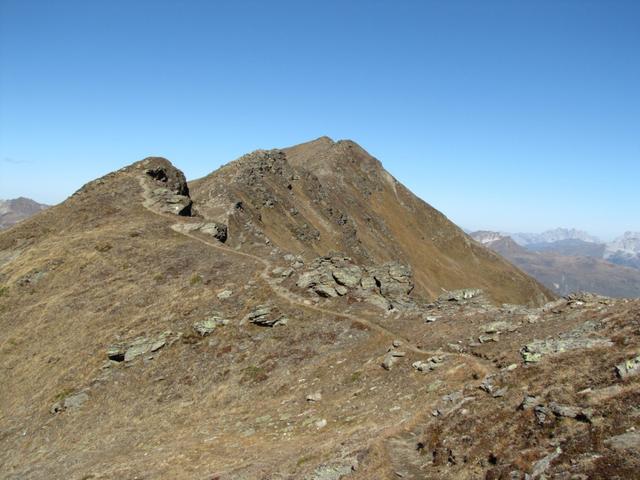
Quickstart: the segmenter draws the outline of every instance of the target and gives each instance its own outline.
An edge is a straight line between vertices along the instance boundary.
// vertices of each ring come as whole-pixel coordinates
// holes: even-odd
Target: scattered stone
[[[224,319],[217,313],[213,313],[210,317],[204,320],[197,322],[193,324],[193,329],[201,336],[206,336],[212,333],[217,327],[222,326],[228,324],[228,320]]]
[[[77,392],[67,396],[62,400],[55,403],[50,409],[50,413],[55,414],[66,410],[79,408],[80,407],[89,400],[89,395],[85,392]]]
[[[315,422],[315,427],[316,425],[317,429],[321,429],[325,427],[327,424],[327,420],[325,419],[321,419]]]
[[[120,343],[109,346],[107,350],[107,357],[114,362],[129,362],[140,356],[157,351],[167,345],[167,339],[172,335],[172,331],[166,331],[158,336],[157,338],[139,337],[128,343]],[[171,343],[179,338],[180,334],[178,334]]]
[[[144,337],[139,338],[133,341],[126,350],[124,357],[124,362],[129,362],[140,356],[144,355],[151,352],[155,352],[166,345],[166,340],[164,335],[157,339],[151,339]]]
[[[534,411],[537,421],[540,425],[543,425],[546,421],[546,420],[552,413],[546,406],[542,405],[538,405],[534,407]]]
[[[478,341],[481,345],[482,344],[492,341],[493,342],[498,342],[499,338],[499,337],[498,333],[493,335],[481,335],[478,337]]]
[[[550,467],[551,463],[561,455],[562,451],[560,447],[557,447],[556,450],[547,455],[540,460],[536,462],[533,466],[531,473],[531,479],[534,480],[542,477],[545,471]]]
[[[413,368],[421,372],[431,371],[439,367],[442,362],[444,361],[442,357],[431,357],[425,361],[417,361],[412,364]]]
[[[335,287],[335,291],[339,294],[337,295],[343,296],[347,294],[348,293],[348,289],[345,287],[341,285],[339,285]]]
[[[174,225],[173,228],[178,231],[188,233],[198,231],[204,233],[213,237],[222,243],[226,242],[227,238],[227,226],[220,223],[204,223],[183,223]]]
[[[204,223],[200,226],[199,230],[203,233],[210,235],[215,238],[222,243],[226,242],[228,233],[227,225],[220,223]]]
[[[491,334],[499,333],[507,331],[513,331],[518,328],[512,324],[508,322],[502,321],[497,321],[488,324],[481,327],[484,333]]]
[[[321,392],[316,392],[306,396],[306,401],[311,402],[319,402],[321,399],[322,401],[322,396]]]
[[[487,375],[479,386],[479,388],[489,394],[493,394],[494,390],[495,387],[493,383],[495,378],[495,375]]]
[[[217,294],[217,298],[221,300],[227,299],[231,297],[233,293],[233,291],[231,290],[225,290]]]
[[[394,356],[390,353],[387,353],[384,357],[382,362],[381,365],[384,369],[389,370],[391,370],[392,366],[396,363],[397,359],[398,358]]]
[[[442,294],[438,297],[438,301],[443,302],[452,302],[454,301],[459,302],[467,300],[474,298],[483,294],[483,290],[479,289],[460,289],[446,292]]]
[[[260,305],[254,310],[248,314],[248,319],[253,322],[254,320],[259,319],[268,315],[272,312],[273,308],[270,306],[266,306]]]
[[[614,385],[604,388],[595,390],[589,389],[580,393],[584,394],[587,398],[587,402],[590,404],[597,404],[603,401],[605,401],[620,395],[624,391],[622,385]]]
[[[313,475],[309,480],[339,480],[350,474],[354,471],[355,467],[350,465],[321,465],[314,471]]]
[[[107,352],[107,357],[111,360],[116,362],[120,362],[124,361],[125,357],[126,349],[126,345],[119,344],[117,345],[112,345],[108,347]]]
[[[548,406],[551,411],[554,415],[558,417],[562,417],[571,418],[576,420],[586,422],[590,424],[593,413],[591,409],[583,409],[576,407],[561,405],[554,402],[550,402]]]
[[[629,359],[624,362],[620,364],[616,365],[616,372],[619,377],[623,379],[634,376],[640,374],[640,354],[634,358]]]
[[[618,435],[610,438],[604,441],[604,444],[610,448],[620,451],[629,451],[640,452],[640,432],[633,431]]]
[[[532,409],[541,404],[542,404],[542,401],[537,397],[529,395],[525,395],[525,396],[522,401],[518,408],[521,410],[528,410]]]
[[[543,340],[537,340],[524,346],[521,350],[521,355],[526,363],[535,363],[540,361],[544,355],[556,354],[575,349],[587,349],[601,347],[609,347],[614,345],[609,339],[569,337],[567,338],[562,338]]]
[[[402,341],[398,339],[394,339],[392,343],[393,347],[396,348],[400,347],[402,345]]]
[[[425,321],[425,323],[431,323],[436,321],[440,317],[434,316],[429,315],[424,317]]]
[[[508,390],[508,387],[505,386],[495,391],[491,394],[493,398],[497,398],[504,397]]]

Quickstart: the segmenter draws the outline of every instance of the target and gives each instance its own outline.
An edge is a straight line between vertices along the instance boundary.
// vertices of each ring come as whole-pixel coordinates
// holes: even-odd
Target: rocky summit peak
[[[547,299],[548,291],[471,241],[444,216],[415,196],[392,177],[377,160],[356,143],[349,140],[334,141],[325,136],[313,141],[277,150],[258,150],[247,155],[202,179],[190,183],[195,210],[209,220],[228,225],[228,244],[238,248],[250,243],[302,254],[311,258],[339,250],[359,262],[377,265],[398,261],[412,268],[416,276],[416,292],[434,298],[441,290],[474,286],[485,288],[496,300],[538,303]],[[502,282],[501,270],[508,271],[514,281]],[[484,262],[498,264],[490,268],[482,268]]]

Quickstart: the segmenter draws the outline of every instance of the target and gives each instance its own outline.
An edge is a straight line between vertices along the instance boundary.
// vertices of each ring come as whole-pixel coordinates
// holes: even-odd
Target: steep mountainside
[[[335,254],[309,259],[287,253],[273,245],[287,240],[283,232],[267,242],[260,229],[272,211],[254,206],[274,199],[281,178],[268,169],[247,177],[256,190],[238,187],[228,218],[229,225],[196,215],[199,209],[212,213],[225,202],[193,203],[183,174],[164,159],[149,158],[86,185],[68,200],[0,234],[0,477],[10,480],[88,479],[254,480],[277,479],[339,480],[418,479],[632,478],[640,468],[638,425],[640,394],[640,303],[584,295],[561,299],[539,307],[496,305],[478,288],[446,292],[429,304],[414,295],[412,270],[397,261],[373,264]],[[306,184],[291,185],[300,214],[322,223],[301,199],[304,192],[324,208],[331,189],[302,190],[314,177],[300,170]],[[477,246],[460,248],[483,265],[493,257]],[[409,207],[432,212],[396,185],[399,200]],[[314,254],[301,234],[290,245],[303,246],[306,257]],[[371,189],[370,202],[383,213],[379,191]],[[242,169],[233,164],[222,169],[232,181]],[[382,254],[360,247],[359,259]],[[434,214],[433,225],[450,225]],[[426,237],[445,235],[441,230],[429,230]],[[207,198],[214,199],[218,192],[208,189]],[[361,200],[358,208],[373,208]],[[293,228],[284,223],[269,228]],[[392,238],[386,231],[378,239]]]
[[[555,248],[551,247],[541,248],[539,252],[528,250],[532,246],[523,247],[519,245],[509,237],[490,232],[481,231],[472,233],[472,237],[501,255],[558,294],[563,295],[579,291],[585,291],[614,297],[631,298],[640,297],[640,270],[625,267],[591,256],[574,256],[563,254],[561,247]],[[588,253],[594,250],[582,248]],[[588,244],[596,246],[599,244]]]
[[[385,171],[379,161],[351,141],[334,142],[325,137],[311,142],[282,150],[257,151],[228,164],[205,178],[190,183],[196,211],[205,217],[228,225],[230,245],[276,246],[283,251],[301,255],[308,259],[331,252],[341,252],[364,264],[380,264],[390,261],[398,261],[411,267],[416,286],[416,294],[434,298],[445,290],[469,287],[483,288],[498,302],[541,304],[551,298],[551,294],[530,278],[490,251],[479,246],[443,215],[419,199]]]
[[[0,230],[7,228],[49,207],[47,205],[41,204],[24,197],[19,197],[19,198],[8,200],[0,200]]]

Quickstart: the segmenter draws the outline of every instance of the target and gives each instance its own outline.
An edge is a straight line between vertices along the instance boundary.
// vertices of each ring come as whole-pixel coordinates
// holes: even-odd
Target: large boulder
[[[148,157],[140,162],[146,176],[153,182],[150,188],[147,189],[147,204],[156,210],[165,213],[169,213],[184,216],[191,216],[192,212],[192,201],[190,197],[187,182],[183,172],[176,168],[166,159],[159,157]]]

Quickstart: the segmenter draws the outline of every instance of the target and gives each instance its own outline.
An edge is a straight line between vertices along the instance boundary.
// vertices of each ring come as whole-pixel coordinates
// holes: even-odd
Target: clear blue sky
[[[59,202],[89,180],[149,155],[167,156],[191,178],[199,177],[250,150],[291,145],[323,135],[354,139],[382,161],[386,168],[409,188],[464,227],[534,232],[556,226],[575,226],[608,238],[626,230],[640,230],[640,2],[611,0],[487,1],[177,1],[128,1],[0,0],[0,199],[22,195],[46,202]]]

